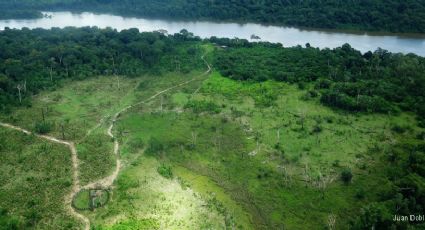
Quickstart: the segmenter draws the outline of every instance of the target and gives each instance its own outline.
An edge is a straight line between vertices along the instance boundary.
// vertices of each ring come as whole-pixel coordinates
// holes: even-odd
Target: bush
[[[364,199],[366,195],[366,194],[365,190],[362,188],[360,188],[356,190],[356,192],[355,197],[360,200]]]
[[[393,131],[397,133],[402,134],[406,132],[406,128],[399,125],[395,125],[390,129]]]
[[[8,215],[8,211],[6,209],[0,208],[0,229],[20,229],[22,224],[19,219],[18,217]]]
[[[335,160],[332,164],[333,167],[340,167],[340,161],[339,160]]]
[[[142,149],[144,147],[144,143],[142,139],[140,138],[133,138],[129,140],[128,145],[130,146],[131,150],[135,151],[139,149]]]
[[[50,132],[52,128],[52,124],[48,122],[42,121],[44,122],[37,122],[35,125],[35,132],[39,134],[46,134]]]
[[[353,177],[353,175],[351,169],[345,168],[347,169],[344,169],[341,173],[341,180],[345,183],[347,184],[350,183]]]
[[[221,107],[216,104],[212,102],[208,101],[201,101],[191,100],[193,101],[189,101],[185,106],[186,109],[192,109],[193,113],[199,113],[197,114],[205,112],[213,113],[217,114],[221,112]]]
[[[312,132],[314,133],[318,133],[322,132],[323,128],[318,124],[316,124],[313,128]]]
[[[161,152],[164,151],[165,148],[163,144],[157,139],[152,137],[149,141],[149,143],[148,147],[146,151],[147,154],[156,154]]]
[[[172,169],[171,166],[168,166],[163,164],[157,168],[157,172],[164,177],[168,179],[172,179],[173,177]]]
[[[311,98],[316,98],[320,95],[319,94],[318,92],[314,90],[309,90],[311,91],[308,91],[307,95]]]
[[[420,132],[422,133],[417,134],[417,139],[420,140],[425,140],[425,132]]]

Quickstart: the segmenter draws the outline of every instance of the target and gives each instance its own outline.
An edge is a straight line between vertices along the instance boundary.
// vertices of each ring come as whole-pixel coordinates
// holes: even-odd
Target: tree
[[[22,103],[22,98],[21,94],[22,86],[21,84],[18,84],[16,87],[18,91],[19,102]]]

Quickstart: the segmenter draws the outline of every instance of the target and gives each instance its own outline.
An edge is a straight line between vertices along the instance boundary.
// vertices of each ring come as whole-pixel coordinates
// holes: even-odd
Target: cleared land
[[[22,229],[28,228],[32,226],[22,226],[23,221],[28,222],[36,228],[41,229],[74,228],[78,227],[79,223],[69,215],[65,206],[65,197],[70,193],[72,185],[72,171],[71,154],[68,147],[59,144],[55,144],[37,137],[12,130],[0,128],[0,180],[1,184],[0,191],[0,208],[6,211],[6,216],[13,216],[16,218],[8,224],[10,226],[1,226],[1,228],[9,229],[18,226]]]
[[[159,76],[144,76],[135,78],[117,77],[98,77],[70,83],[53,92],[44,92],[34,98],[32,107],[15,110],[9,116],[1,115],[1,120],[34,131],[75,142],[80,162],[79,171],[82,186],[109,176],[115,169],[114,140],[120,143],[119,152],[123,167],[110,191],[110,201],[103,207],[80,213],[87,217],[95,228],[106,229],[255,229],[284,226],[289,229],[309,229],[326,228],[332,223],[339,229],[346,229],[349,223],[360,211],[361,206],[379,198],[389,185],[385,178],[379,149],[390,148],[400,135],[416,135],[420,130],[410,127],[402,134],[394,133],[394,127],[406,127],[416,122],[412,114],[388,115],[350,114],[336,111],[320,105],[317,99],[306,97],[307,91],[288,84],[271,81],[260,83],[233,81],[214,72],[210,75],[202,75],[203,71],[195,71],[188,74],[170,73]],[[0,204],[12,215],[31,220],[39,229],[76,228],[81,224],[67,215],[63,202],[72,185],[71,155],[68,148],[11,130],[0,128],[1,183]],[[340,178],[341,172],[348,168],[355,174],[350,184],[343,183]],[[77,196],[76,205],[83,207],[88,203],[87,193]],[[118,112],[134,104],[119,116],[113,117]],[[116,125],[107,135],[113,121]],[[163,90],[178,86],[168,91]]]

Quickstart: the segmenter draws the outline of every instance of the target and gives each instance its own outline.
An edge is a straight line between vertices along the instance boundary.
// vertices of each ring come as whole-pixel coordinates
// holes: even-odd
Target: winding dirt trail
[[[198,76],[192,79],[176,85],[163,90],[155,94],[147,99],[124,108],[115,114],[112,118],[111,124],[107,131],[107,135],[114,139],[114,148],[113,152],[116,157],[116,164],[114,172],[109,176],[96,181],[90,183],[81,188],[82,189],[107,188],[111,187],[114,182],[118,176],[120,169],[121,171],[122,164],[121,160],[119,156],[119,146],[120,148],[119,142],[113,133],[113,129],[118,118],[121,114],[138,105],[146,103],[167,92],[174,89],[190,83],[196,80],[196,78],[203,77],[211,72],[211,67],[208,62],[205,61],[204,56],[200,57],[206,64],[208,68],[205,72]]]
[[[73,185],[70,193],[65,198],[65,206],[69,213],[83,222],[84,226],[84,230],[90,230],[90,220],[85,216],[79,213],[73,208],[72,203],[74,196],[83,189],[95,189],[99,188],[106,189],[111,187],[118,176],[120,171],[122,168],[122,162],[119,155],[119,149],[120,147],[118,139],[113,135],[113,129],[118,118],[121,114],[136,106],[146,103],[167,92],[174,89],[190,83],[194,81],[198,78],[207,75],[212,71],[211,67],[204,57],[203,55],[201,58],[205,63],[208,68],[204,73],[192,79],[165,89],[155,94],[147,99],[124,108],[115,114],[112,118],[111,124],[106,132],[114,141],[114,146],[113,153],[116,158],[116,164],[115,169],[111,175],[96,181],[90,183],[82,187],[80,184],[79,175],[79,162],[76,148],[74,142],[66,141],[57,139],[57,138],[45,135],[36,134],[22,128],[13,125],[0,122],[0,126],[22,132],[28,135],[34,135],[40,138],[56,143],[68,146],[71,152],[73,170]],[[103,121],[103,118],[100,123],[96,127],[97,129]],[[92,131],[90,130],[87,135],[90,135]]]
[[[5,128],[12,129],[24,133],[28,135],[34,135],[37,137],[56,143],[68,146],[71,152],[72,167],[73,177],[73,183],[71,191],[72,192],[65,197],[65,206],[67,210],[68,210],[70,214],[84,222],[85,229],[88,230],[90,225],[89,221],[86,217],[75,211],[72,205],[72,200],[74,195],[80,190],[79,171],[79,162],[76,148],[74,143],[62,140],[57,139],[57,138],[45,135],[36,134],[22,128],[13,125],[0,122],[0,126]]]

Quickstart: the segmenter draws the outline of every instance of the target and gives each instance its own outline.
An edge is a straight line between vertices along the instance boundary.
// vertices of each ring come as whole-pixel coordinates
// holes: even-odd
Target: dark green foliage
[[[387,180],[391,183],[391,186],[382,186],[387,187],[379,195],[379,202],[369,204],[362,208],[362,212],[352,225],[352,229],[370,229],[373,225],[377,229],[390,229],[396,226],[401,227],[406,225],[401,225],[392,221],[393,215],[407,216],[412,215],[423,215],[425,200],[425,185],[424,181],[425,171],[425,145],[413,139],[405,138],[400,143],[394,144],[391,148],[393,152],[392,157],[383,162],[386,172],[382,179]],[[412,222],[412,226],[418,227],[413,229],[421,229],[420,223]],[[364,191],[358,190],[361,191],[356,194],[357,198],[363,197]]]
[[[126,15],[133,15],[153,17],[161,17],[185,19],[206,19],[248,21],[306,27],[373,30],[399,32],[425,32],[425,2],[421,0],[366,0],[354,1],[332,0],[321,1],[313,0],[297,0],[285,1],[273,0],[257,1],[253,0],[239,1],[217,0],[182,0],[178,1],[170,0],[89,0],[85,1],[77,0],[20,0],[16,1],[2,0],[0,6],[3,18],[18,17],[24,16],[31,18],[37,15],[36,9],[46,9],[88,11],[111,12]]]
[[[126,176],[119,176],[117,182],[118,186],[118,190],[124,191],[132,188],[136,188],[140,186],[140,184],[138,180],[137,179]]]
[[[341,180],[345,183],[350,183],[353,177],[353,175],[351,169],[345,168],[347,169],[344,169],[341,173]]]
[[[69,28],[61,29],[55,28],[50,30],[38,29],[31,30],[27,29],[19,30],[6,29],[0,33],[0,111],[9,111],[11,106],[24,105],[29,106],[29,100],[30,96],[46,89],[53,89],[60,85],[63,79],[81,80],[91,76],[102,75],[116,75],[136,76],[148,72],[159,74],[163,72],[176,71],[187,72],[197,67],[202,68],[205,64],[198,58],[194,58],[202,52],[194,46],[198,39],[193,37],[188,33],[177,34],[173,36],[167,36],[157,33],[141,33],[136,29],[124,30],[120,32],[110,29],[86,28]],[[22,103],[19,99],[18,85],[21,89]],[[179,69],[176,68],[176,59],[179,63]],[[188,48],[192,50],[189,55]]]
[[[356,190],[356,192],[355,197],[360,200],[364,199],[366,195],[366,193],[364,189],[365,188],[360,188]]]
[[[301,90],[309,86],[305,83],[313,83],[315,90],[310,90],[303,98],[308,99],[320,96],[320,101],[325,105],[353,112],[357,111],[385,113],[396,113],[400,110],[408,110],[416,112],[420,121],[424,119],[425,102],[425,59],[412,54],[406,55],[389,53],[384,50],[379,49],[373,53],[363,55],[346,44],[341,47],[332,50],[328,49],[321,50],[317,49],[296,47],[290,48],[283,48],[276,44],[264,43],[248,43],[238,40],[211,38],[212,42],[229,46],[227,50],[217,50],[215,57],[215,65],[222,75],[237,80],[247,80],[258,81],[273,80],[291,83],[297,83]]]
[[[52,128],[52,124],[48,122],[44,121],[40,121],[42,122],[36,122],[35,126],[34,128],[36,133],[41,134],[46,134],[50,132]]]
[[[157,171],[159,174],[168,179],[172,179],[173,177],[173,175],[171,166],[168,166],[164,164],[160,164],[162,165],[158,166]]]
[[[323,128],[318,124],[316,124],[313,128],[312,132],[315,133],[319,133],[323,131]]]
[[[391,219],[394,214],[390,213],[388,209],[384,205],[380,204],[373,203],[363,208],[359,217],[356,222],[352,228],[353,229],[359,230],[364,229],[378,229],[382,230],[389,229],[392,225],[392,221]]]
[[[142,139],[140,138],[134,138],[129,140],[128,144],[131,150],[131,152],[137,152],[137,150],[143,149],[143,148],[145,145]]]
[[[395,125],[390,129],[393,131],[397,133],[401,134],[405,132],[406,132],[406,128],[399,125]]]
[[[0,230],[15,230],[20,229],[22,228],[22,224],[18,217],[11,216],[9,215],[7,211],[7,210],[0,208]]]
[[[156,155],[164,151],[165,149],[165,147],[161,141],[156,138],[152,137],[149,141],[147,150],[146,151],[147,154],[151,154]]]
[[[221,109],[218,105],[212,102],[208,101],[190,100],[185,106],[185,108],[188,108],[192,110],[193,112],[198,114],[203,112],[216,113],[216,114],[220,113]]]

